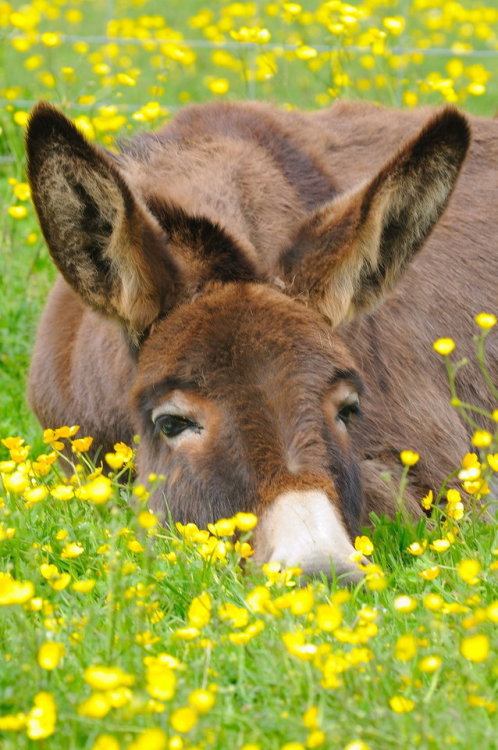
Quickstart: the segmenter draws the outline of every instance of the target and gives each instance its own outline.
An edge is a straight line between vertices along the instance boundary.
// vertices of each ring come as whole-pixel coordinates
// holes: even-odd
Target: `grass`
[[[101,487],[82,470],[69,488],[54,469],[31,484],[48,489],[45,498],[26,491],[22,469],[13,472],[3,463],[6,496],[0,528],[2,567],[12,575],[0,577],[1,704],[0,727],[9,721],[18,728],[4,733],[3,748],[28,748],[47,735],[50,748],[152,748],[147,730],[158,730],[158,748],[259,748],[348,747],[391,748],[496,747],[497,621],[498,532],[494,524],[476,521],[467,513],[460,521],[444,520],[436,509],[431,525],[422,520],[416,527],[401,518],[376,520],[372,536],[374,566],[356,589],[345,589],[336,579],[295,586],[296,575],[267,566],[263,572],[252,569],[249,557],[244,575],[239,564],[248,547],[234,547],[229,534],[237,523],[244,529],[254,521],[247,515],[211,528],[212,535],[188,525],[175,534],[160,528],[145,507],[145,488],[129,488],[127,463],[112,480],[100,479]],[[40,694],[54,696],[57,708],[55,727],[50,711],[33,714],[33,703]],[[371,555],[372,546],[363,538],[356,546]],[[249,536],[243,530],[239,545]]]
[[[250,558],[241,571],[239,552],[220,526],[207,536],[189,527],[180,534],[160,529],[144,511],[145,490],[131,487],[126,462],[110,481],[91,478],[83,453],[78,457],[84,468],[69,486],[48,458],[29,464],[24,445],[32,445],[31,457],[52,454],[25,402],[25,380],[37,319],[55,274],[24,188],[22,137],[29,103],[43,97],[58,102],[90,136],[112,148],[116,136],[155,126],[186,101],[256,96],[306,108],[326,106],[337,96],[363,97],[405,106],[454,102],[477,114],[493,115],[497,92],[497,10],[475,2],[444,4],[421,1],[360,4],[220,3],[201,6],[192,0],[115,2],[81,0],[75,3],[26,3],[21,13],[0,3],[0,128],[0,199],[2,203],[0,271],[0,437],[23,436],[0,447],[4,487],[0,505],[0,623],[0,746],[6,750],[38,747],[53,750],[193,750],[197,748],[261,750],[432,748],[497,747],[498,607],[498,534],[495,522],[479,517],[472,504],[491,474],[496,443],[476,438],[479,459],[465,458],[463,470],[477,469],[478,486],[463,479],[461,498],[453,496],[447,521],[437,509],[430,521],[374,519],[370,531],[375,566],[356,589],[345,589],[336,579],[295,586],[291,573],[252,570]],[[94,39],[107,31],[118,37],[119,44]],[[121,22],[107,26],[109,8]],[[69,35],[93,38],[81,46]],[[368,542],[360,539],[357,546],[368,552]],[[201,42],[193,48],[181,40]]]

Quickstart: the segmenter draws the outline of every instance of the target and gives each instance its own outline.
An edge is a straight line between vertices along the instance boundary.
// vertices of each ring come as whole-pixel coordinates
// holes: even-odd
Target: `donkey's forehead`
[[[208,293],[180,307],[159,323],[142,350],[139,363],[138,389],[151,388],[165,379],[171,381],[172,387],[195,386],[201,390],[204,382],[209,387],[211,380],[237,377],[247,380],[256,378],[259,382],[267,376],[303,371],[313,372],[318,380],[333,380],[343,373],[350,374],[351,380],[356,378],[354,361],[339,337],[333,334],[318,314],[279,292],[262,285],[252,284],[227,284],[214,286]]]

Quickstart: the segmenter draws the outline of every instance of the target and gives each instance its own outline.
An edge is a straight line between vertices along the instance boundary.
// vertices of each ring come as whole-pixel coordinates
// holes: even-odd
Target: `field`
[[[117,138],[157,126],[185,103],[215,99],[259,98],[306,109],[326,107],[338,97],[365,98],[404,107],[451,102],[474,114],[493,116],[498,108],[498,10],[491,2],[424,0],[304,3],[171,0],[34,0],[27,4],[0,2],[0,235],[0,748],[62,750],[383,750],[394,748],[498,748],[498,531],[488,493],[498,471],[498,432],[475,431],[472,450],[455,469],[460,491],[434,487],[433,497],[420,498],[425,507],[446,501],[446,516],[435,506],[430,520],[413,523],[400,512],[397,519],[376,518],[354,546],[373,561],[362,583],[353,589],[325,579],[296,586],[298,571],[251,567],[250,535],[256,519],[247,513],[221,521],[206,531],[190,525],[167,532],[146,508],[148,488],[132,485],[132,449],[121,444],[105,460],[114,471],[108,480],[86,458],[90,439],[69,425],[44,435],[25,404],[25,380],[38,317],[55,273],[40,234],[24,173],[23,136],[30,108],[39,98],[55,102],[74,119],[86,135],[112,149]],[[476,356],[485,369],[486,339],[498,335],[491,309],[476,320]],[[459,355],[444,341],[426,356],[440,358],[452,385]],[[55,461],[64,443],[73,447],[74,475],[68,482]],[[418,456],[402,445],[403,477],[399,492]],[[490,423],[498,421],[498,401]]]

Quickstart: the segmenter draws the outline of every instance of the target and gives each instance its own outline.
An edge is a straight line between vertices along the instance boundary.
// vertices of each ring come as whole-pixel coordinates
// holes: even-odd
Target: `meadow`
[[[496,115],[498,96],[498,7],[475,0],[367,0],[349,5],[341,2],[229,2],[225,0],[36,0],[0,4],[0,571],[0,749],[69,750],[388,750],[392,748],[498,748],[498,533],[490,491],[498,471],[498,399],[487,430],[474,429],[472,448],[452,474],[459,489],[437,488],[419,501],[433,515],[415,524],[403,515],[403,486],[418,456],[403,445],[399,517],[374,519],[354,546],[372,561],[361,584],[349,589],[333,578],[301,583],[298,570],[251,566],[251,532],[258,519],[243,513],[202,530],[190,524],[166,531],[147,508],[147,495],[157,478],[151,475],[148,487],[133,484],[133,446],[118,445],[104,458],[108,476],[86,458],[92,439],[70,424],[42,432],[25,403],[25,380],[38,317],[55,274],[38,227],[24,172],[23,136],[30,109],[39,98],[57,103],[90,138],[112,149],[118,138],[156,127],[186,103],[214,99],[258,98],[307,109],[329,106],[337,97],[364,98],[403,108],[451,102],[476,115]],[[448,396],[471,424],[474,405],[461,405],[455,391],[455,372],[463,363],[444,332],[427,357],[437,357],[448,372]],[[497,335],[496,310],[482,310],[475,324],[476,357],[486,372],[486,340]],[[69,480],[56,461],[65,444],[75,459]]]

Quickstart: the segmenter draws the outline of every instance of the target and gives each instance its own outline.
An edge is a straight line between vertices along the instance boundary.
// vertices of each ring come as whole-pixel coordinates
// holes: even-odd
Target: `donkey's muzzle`
[[[304,575],[315,576],[322,574],[329,576],[333,574],[353,583],[359,581],[363,574],[351,557],[355,555],[355,551],[340,515],[326,494],[320,490],[305,490],[280,493],[262,513],[253,541],[255,549],[254,561],[260,564],[271,562],[278,562],[284,567],[300,567]]]

